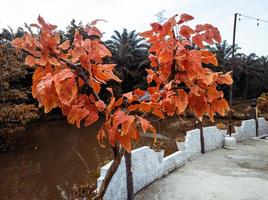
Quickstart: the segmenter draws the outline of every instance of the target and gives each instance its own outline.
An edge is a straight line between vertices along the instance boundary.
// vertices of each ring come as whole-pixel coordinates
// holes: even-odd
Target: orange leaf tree
[[[85,126],[89,126],[98,120],[100,113],[104,113],[105,119],[97,135],[99,141],[101,145],[109,143],[113,149],[114,159],[99,190],[96,198],[102,198],[112,177],[119,165],[125,150],[130,153],[132,140],[137,140],[139,136],[139,125],[144,133],[149,131],[155,134],[156,130],[144,116],[147,112],[164,119],[166,115],[170,116],[183,113],[188,106],[200,119],[207,113],[212,120],[216,112],[223,115],[228,108],[228,104],[223,97],[223,93],[217,90],[217,84],[231,84],[232,80],[229,74],[214,73],[209,68],[204,68],[201,64],[208,64],[217,65],[217,60],[211,52],[204,50],[204,42],[211,44],[220,41],[219,31],[210,24],[198,25],[194,29],[182,24],[194,18],[184,13],[178,20],[176,16],[170,18],[165,24],[151,23],[152,29],[141,34],[151,44],[150,53],[151,68],[147,70],[148,74],[147,81],[150,85],[146,91],[137,89],[116,98],[113,94],[112,88],[106,88],[111,94],[108,103],[99,97],[100,89],[110,80],[121,81],[113,72],[114,64],[106,64],[103,59],[112,55],[101,40],[102,34],[96,26],[97,20],[85,27],[86,37],[77,31],[75,34],[73,43],[68,41],[61,42],[60,34],[56,30],[56,26],[46,22],[42,17],[38,16],[38,24],[31,24],[39,30],[37,35],[26,33],[23,38],[17,38],[12,42],[15,47],[28,53],[25,63],[36,68],[33,76],[32,93],[46,113],[59,106],[69,122],[79,127],[82,121]],[[180,27],[179,36],[175,37],[173,29],[176,25]],[[89,93],[84,93],[81,88],[85,86],[91,89]],[[196,50],[195,45],[201,48]]]
[[[218,113],[223,116],[229,108],[227,101],[223,97],[223,92],[218,90],[217,87],[220,84],[232,84],[232,79],[229,72],[225,74],[221,73],[216,73],[205,67],[204,64],[217,66],[217,60],[214,54],[205,49],[204,42],[212,45],[216,42],[221,43],[221,37],[217,28],[209,24],[199,24],[194,29],[184,23],[195,18],[187,14],[183,14],[180,16],[174,15],[162,25],[155,23],[151,24],[152,29],[142,33],[140,35],[146,38],[151,45],[149,58],[151,62],[151,69],[147,69],[148,74],[147,81],[152,86],[148,88],[151,99],[150,104],[158,103],[158,110],[155,110],[155,114],[162,118],[164,117],[163,112],[169,116],[178,115],[184,112],[187,107],[201,120],[204,115],[208,115],[213,122],[215,113]],[[175,27],[179,30],[177,35],[173,32]],[[142,105],[138,105],[134,109],[141,109]]]

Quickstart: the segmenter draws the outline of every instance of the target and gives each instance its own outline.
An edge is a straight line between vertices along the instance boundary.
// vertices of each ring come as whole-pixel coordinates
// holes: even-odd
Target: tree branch
[[[90,86],[92,90],[92,93],[97,100],[100,100],[100,98],[98,94],[93,90],[93,88],[89,82],[88,74],[84,71],[81,65],[82,64],[75,64],[66,59],[58,57],[59,56],[54,56],[63,62],[70,67],[74,69],[79,77],[83,79],[82,80]]]

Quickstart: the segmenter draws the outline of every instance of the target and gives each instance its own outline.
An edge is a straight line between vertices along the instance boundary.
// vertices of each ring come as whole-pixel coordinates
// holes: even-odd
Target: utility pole
[[[235,53],[235,47],[236,31],[237,19],[238,13],[235,13],[234,15],[234,19],[233,36],[232,52],[231,67],[231,71],[232,71],[231,76],[233,79],[234,67],[235,63],[234,59]],[[230,85],[229,101],[229,105],[230,109],[229,114],[229,121],[228,132],[229,136],[231,136],[232,130],[232,115],[233,115],[232,111],[233,89],[233,84]]]
[[[164,14],[165,10],[163,10],[159,12],[155,15],[157,18],[158,23],[162,24],[167,18],[163,17],[163,12]]]

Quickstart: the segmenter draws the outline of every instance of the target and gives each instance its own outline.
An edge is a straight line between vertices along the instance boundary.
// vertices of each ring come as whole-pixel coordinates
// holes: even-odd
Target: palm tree
[[[253,82],[255,87],[258,85],[258,81],[262,81],[262,73],[264,73],[263,69],[260,68],[258,64],[258,60],[259,60],[258,56],[254,53],[249,54],[248,56],[242,53],[238,53],[240,54],[237,54],[235,60],[235,64],[236,66],[234,70],[234,74],[236,74],[237,84],[240,90],[240,95],[244,96],[242,97],[247,97],[250,82]]]
[[[249,54],[248,56],[242,53],[236,53],[241,48],[235,45],[234,52],[235,55],[234,60],[234,65],[233,76],[234,82],[233,87],[234,93],[236,97],[242,97],[246,98],[258,96],[265,88],[263,85],[265,74],[268,76],[267,70],[268,62],[268,57],[263,56],[259,58],[253,53]],[[218,67],[212,67],[211,69],[214,71],[219,71],[226,72],[231,71],[231,62],[233,50],[232,45],[228,45],[227,41],[225,40],[220,44],[216,44],[214,47],[208,46],[209,51],[210,50],[216,55],[219,65]],[[229,86],[222,85],[222,89],[227,96],[228,94]]]
[[[233,50],[233,46],[228,44],[226,40],[223,41],[223,42],[219,44],[215,44],[215,46],[207,46],[207,49],[215,54],[218,61],[218,66],[216,67],[208,65],[207,67],[216,72],[224,72],[224,73],[228,72],[232,70],[231,65],[232,54]],[[225,96],[228,97],[229,97],[229,91],[230,87],[226,85],[222,85],[218,87],[223,91]],[[234,91],[238,90],[237,84],[234,80],[233,89]],[[234,49],[235,57],[237,53],[238,52],[236,51],[240,49],[236,44]],[[237,74],[233,73],[233,77],[236,81],[236,75]],[[236,92],[233,93],[236,94]]]
[[[10,27],[8,26],[9,29],[3,28],[1,32],[0,33],[0,44],[4,44],[8,42],[10,42],[14,39],[20,37],[22,37],[23,36],[25,32],[23,28],[21,27],[19,27],[14,33],[14,30]]]
[[[88,38],[89,37],[85,30],[84,29],[83,25],[81,21],[78,24],[73,18],[68,26],[67,26],[65,31],[60,30],[59,33],[60,31],[62,41],[61,42],[65,41],[66,40],[70,40],[71,45],[72,44],[74,40],[74,37],[77,30],[84,38]]]
[[[261,67],[263,67],[268,68],[268,56],[261,56],[260,58],[259,56],[258,62]]]
[[[221,71],[226,72],[231,71],[231,58],[233,50],[233,49],[232,45],[229,45],[225,39],[223,42],[219,44],[215,44],[215,46],[214,47],[208,46],[208,49],[214,53],[216,55],[219,65],[218,71]],[[235,44],[234,52],[236,56],[237,50],[242,49],[236,45]],[[217,70],[216,68],[215,70]]]
[[[113,35],[112,35],[110,40],[106,41],[105,43],[110,50],[112,54],[112,59],[111,57],[113,63],[117,64],[116,69],[120,75],[120,76],[123,81],[122,88],[124,92],[131,90],[136,84],[144,82],[145,76],[146,78],[146,73],[145,68],[149,65],[148,54],[149,45],[145,42],[144,38],[139,37],[139,34],[134,30],[129,32],[124,28],[122,34],[115,30]]]

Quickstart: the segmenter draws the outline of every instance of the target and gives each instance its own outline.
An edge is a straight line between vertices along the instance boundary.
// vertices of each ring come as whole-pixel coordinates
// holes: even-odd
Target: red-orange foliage
[[[105,120],[97,136],[101,144],[106,137],[112,146],[118,141],[127,151],[131,151],[131,140],[135,140],[139,137],[138,126],[142,127],[143,132],[149,131],[156,133],[155,129],[147,120],[137,113],[145,113],[149,112],[161,118],[165,118],[165,114],[170,116],[183,113],[188,106],[201,120],[203,115],[208,114],[212,120],[215,112],[222,114],[229,108],[223,97],[223,93],[216,88],[218,84],[231,84],[232,80],[229,74],[214,73],[210,69],[202,67],[202,63],[217,65],[217,60],[213,54],[206,50],[198,50],[193,48],[192,42],[200,48],[204,48],[203,42],[209,43],[220,42],[219,30],[210,24],[198,25],[194,29],[182,24],[194,18],[189,15],[183,13],[177,23],[175,15],[162,25],[155,23],[151,24],[152,29],[141,34],[151,44],[150,52],[151,68],[147,70],[148,74],[147,83],[155,83],[145,91],[138,89],[125,94],[121,98],[116,99],[111,88],[106,88],[111,94],[110,102],[106,104],[99,97],[100,88],[110,80],[121,81],[113,72],[114,64],[105,64],[102,59],[112,55],[101,41],[101,33],[95,26],[98,20],[92,22],[85,30],[90,37],[86,39],[76,31],[74,42],[66,41],[60,44],[60,35],[55,30],[57,26],[46,23],[39,15],[38,24],[32,24],[40,30],[39,36],[34,36],[27,33],[23,38],[18,38],[13,41],[14,46],[29,53],[25,61],[28,66],[37,66],[33,77],[32,94],[44,108],[46,113],[56,107],[60,107],[64,115],[66,115],[69,123],[75,124],[79,127],[82,120],[85,126],[89,126],[98,120],[100,111],[105,114]],[[93,90],[90,95],[80,93],[80,88],[86,84]],[[173,28],[176,25],[180,26],[179,37],[175,38]],[[142,98],[147,93],[150,98]]]
[[[145,37],[151,45],[150,51],[151,69],[147,70],[149,74],[147,78],[148,83],[155,82],[155,86],[147,89],[151,95],[151,103],[158,103],[160,110],[171,116],[184,112],[187,107],[200,119],[207,113],[212,121],[216,112],[222,115],[229,109],[228,104],[223,97],[223,92],[217,90],[217,85],[222,84],[232,84],[232,79],[229,72],[225,74],[212,72],[210,69],[203,67],[203,64],[209,64],[217,66],[217,60],[214,54],[204,49],[204,42],[211,44],[215,42],[221,42],[220,34],[217,28],[209,24],[197,25],[194,29],[186,25],[182,24],[195,18],[187,14],[183,14],[179,17],[175,15],[162,25],[155,23],[151,24],[152,30],[141,33],[141,36]],[[176,37],[173,29],[176,25],[179,30],[179,36]]]

